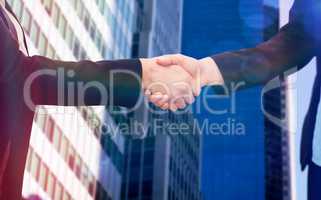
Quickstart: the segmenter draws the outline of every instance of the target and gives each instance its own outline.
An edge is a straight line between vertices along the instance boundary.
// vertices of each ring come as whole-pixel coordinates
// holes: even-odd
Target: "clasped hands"
[[[160,108],[166,110],[176,111],[178,109],[184,109],[187,105],[191,104],[195,101],[195,97],[199,96],[202,87],[208,85],[223,84],[223,80],[217,66],[214,61],[209,57],[199,60],[179,54],[172,55],[167,55],[159,57],[147,59],[141,59],[142,67],[142,84],[145,94],[151,102]]]

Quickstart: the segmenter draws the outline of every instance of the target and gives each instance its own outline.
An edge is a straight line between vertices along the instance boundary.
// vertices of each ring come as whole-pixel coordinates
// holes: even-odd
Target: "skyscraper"
[[[207,107],[212,109],[221,111],[228,110],[228,114],[214,114],[201,103],[197,102],[195,103],[201,107],[196,107],[195,110],[200,109],[200,113],[196,115],[200,124],[209,123],[214,125],[227,127],[232,121],[234,125],[240,125],[243,129],[242,134],[234,135],[233,130],[227,131],[218,131],[213,134],[207,134],[203,129],[203,152],[202,189],[204,199],[219,199],[223,200],[238,199],[257,200],[264,199],[264,118],[260,108],[260,88],[252,88],[237,92],[234,99],[232,94],[229,99],[209,99]],[[186,0],[184,2],[183,32],[182,53],[190,56],[201,58],[225,51],[240,49],[241,48],[252,47],[263,41],[264,37],[263,14],[263,0],[226,0],[222,1],[204,0],[200,1]]]
[[[139,139],[130,137],[126,139],[125,152],[125,166],[123,175],[122,200],[141,199],[191,199],[195,200],[200,199],[200,173],[201,169],[200,160],[200,152],[201,144],[199,132],[197,125],[191,115],[179,115],[155,114],[149,116],[149,122],[148,133],[143,139]],[[183,131],[179,128],[184,126]]]
[[[313,79],[307,81],[307,77],[315,77],[317,73],[316,70],[316,59],[312,59],[311,62],[306,65],[304,69],[285,78],[285,97],[286,112],[285,110],[287,126],[283,134],[283,164],[282,169],[283,185],[282,189],[283,199],[300,200],[307,200],[308,170],[302,171],[300,160],[300,150],[302,135],[302,131],[305,118],[309,108],[314,84]],[[280,27],[284,26],[285,24],[289,22],[289,15],[291,7],[293,6],[294,0],[288,0],[284,1],[279,1]]]
[[[148,1],[144,0],[138,0],[138,15],[138,27],[139,31],[135,35],[134,39],[135,43],[133,50],[133,57],[151,57],[163,55],[165,54],[180,53],[181,49],[182,16],[183,0],[165,0],[161,1],[153,0]]]
[[[130,136],[126,137],[125,154],[125,166],[123,175],[122,196],[122,200],[140,199],[169,200],[173,199],[182,200],[196,200],[200,199],[201,145],[201,139],[198,128],[191,113],[177,114],[166,112],[162,114],[154,113],[142,106],[140,110],[128,116],[132,123],[141,123],[146,125],[147,129],[146,135],[143,139]],[[138,29],[134,36],[133,57],[149,57],[172,53],[179,53],[181,44],[182,0],[167,0],[163,1],[153,0],[140,0],[138,4]],[[181,133],[176,129],[171,131],[172,126],[185,126],[186,130]],[[141,135],[141,133],[131,133],[134,135]],[[152,106],[152,110],[158,110]]]
[[[120,199],[122,163],[120,159],[124,153],[124,142],[119,134],[111,138],[103,137],[100,129],[104,123],[113,126],[113,121],[105,111],[104,107],[91,107],[71,108],[40,106],[37,110],[32,131],[24,180],[23,196],[37,195],[42,198],[49,199]],[[136,19],[136,1],[126,0],[112,1],[98,0],[94,1],[76,0],[61,1],[55,0],[8,0],[27,34],[27,41],[31,55],[40,54],[52,58],[67,60],[73,60],[88,59],[95,60],[119,58],[129,58],[131,54],[132,40]]]
[[[280,121],[273,121],[267,116],[264,123],[265,127],[265,198],[269,200],[279,199],[288,200],[292,199],[291,193],[290,158],[290,145],[289,134],[287,124],[282,122],[286,117],[286,83],[284,80],[285,77],[280,77],[280,87],[274,89],[265,93],[264,96],[264,108],[267,113]],[[278,33],[280,23],[279,16],[280,16],[279,9],[279,0],[272,0],[274,1],[269,1],[264,4],[264,15],[266,24],[268,25],[265,30],[265,40],[267,40]]]

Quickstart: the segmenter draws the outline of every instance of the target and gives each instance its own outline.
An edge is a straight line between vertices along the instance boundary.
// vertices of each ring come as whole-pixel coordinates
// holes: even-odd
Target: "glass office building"
[[[309,77],[317,77],[317,65],[316,58],[313,58],[303,69],[286,78],[286,111],[288,126],[287,133],[284,137],[289,149],[286,149],[287,159],[289,168],[286,168],[287,179],[285,179],[285,183],[290,183],[284,188],[285,194],[283,199],[300,200],[306,200],[308,196],[307,194],[308,178],[308,170],[307,168],[302,172],[300,160],[300,148],[302,135],[302,131],[305,119],[309,109],[313,90],[314,78],[306,78]],[[288,0],[286,1],[279,1],[280,27],[288,23],[290,10],[295,0]]]
[[[132,132],[133,136],[127,136],[125,146],[125,165],[123,176],[122,194],[120,199],[124,200],[145,199],[162,200],[166,199],[171,200],[199,200],[201,197],[200,187],[201,161],[201,149],[202,143],[198,128],[191,113],[177,114],[167,112],[160,114],[153,112],[158,109],[150,105],[152,112],[142,105],[139,111],[127,116],[132,123],[138,123],[145,124],[148,128],[143,139],[136,138],[143,133]],[[181,49],[182,8],[183,4],[183,0],[139,0],[138,7],[137,31],[134,36],[133,57],[150,57],[173,53],[179,53]],[[173,133],[170,129],[171,126],[180,126],[186,124],[186,130],[182,134],[177,130]]]
[[[147,135],[143,138],[128,137],[126,141],[125,150],[125,165],[123,176],[122,195],[121,200],[147,199],[160,200],[162,199],[175,200],[197,200],[201,199],[200,186],[200,174],[201,170],[200,157],[201,144],[199,132],[197,125],[191,115],[181,115],[155,114],[149,116],[149,125]],[[172,126],[181,126],[184,122],[184,132],[177,129],[173,130]]]
[[[115,133],[116,137],[106,137],[101,130],[104,124],[113,125],[113,121],[103,107],[87,107],[75,108],[44,106],[39,106],[35,115],[24,179],[23,196],[27,198],[37,196],[44,199],[120,199],[122,164],[121,158],[124,154],[124,141],[120,134]],[[136,1],[128,0],[97,0],[93,1],[81,0],[67,0],[63,1],[55,0],[7,0],[24,28],[29,49],[30,55],[42,55],[52,58],[66,60],[78,60],[87,59],[94,60],[126,58],[131,57],[131,51],[136,19]]]
[[[259,200],[264,199],[265,188],[264,177],[264,117],[261,111],[260,102],[261,88],[253,88],[237,92],[235,97],[208,100],[208,107],[219,111],[227,109],[228,114],[212,114],[201,102],[196,102],[195,110],[201,110],[196,116],[200,124],[207,123],[225,127],[223,130],[208,134],[204,130],[202,133],[203,140],[202,157],[202,190],[204,199],[216,199],[225,200],[236,199]],[[184,3],[183,30],[182,35],[182,53],[190,56],[201,58],[225,51],[232,50],[236,50],[241,48],[252,47],[264,40],[264,29],[263,0],[227,0],[221,1],[205,0],[201,1],[185,0]],[[243,127],[242,134],[235,134],[234,127],[238,126]],[[212,94],[211,90],[207,91]],[[226,127],[230,127],[229,131]]]
[[[285,77],[280,77],[280,86],[269,91],[264,94],[264,106],[265,110],[269,115],[274,117],[280,121],[277,123],[267,116],[264,121],[265,127],[265,198],[269,200],[289,200],[293,199],[292,195],[291,180],[292,182],[291,174],[290,151],[290,135],[287,123],[279,123],[286,119],[286,110],[287,106],[286,97],[286,89],[287,87]],[[264,36],[266,40],[277,34],[280,26],[280,4],[279,0],[271,0],[264,3],[264,15],[266,27]]]
[[[194,200],[200,199],[201,145],[201,139],[196,125],[191,114],[177,115],[166,113],[162,115],[157,115],[147,112],[146,108],[134,113],[127,113],[126,109],[120,108],[110,108],[114,111],[121,111],[121,114],[111,114],[102,107],[63,107],[39,106],[34,120],[24,180],[23,194],[24,198],[61,199],[116,199],[189,199]],[[58,59],[69,60],[89,59],[94,60],[136,57],[149,57],[169,53],[180,53],[181,39],[182,1],[116,0],[98,0],[94,1],[76,0],[61,1],[55,0],[40,0],[36,1],[20,0],[9,0],[10,4],[26,31],[30,54],[39,54]],[[134,121],[152,125],[146,138],[140,139],[136,138],[137,133],[132,130],[128,136],[125,132],[114,131],[122,124],[132,125]],[[171,135],[166,128],[160,130],[152,131],[157,124],[186,124],[187,135]]]
[[[217,198],[224,199],[244,198],[249,199],[285,199],[301,199],[303,195],[295,189],[296,173],[292,170],[298,170],[298,155],[293,155],[295,139],[289,130],[296,130],[288,127],[295,117],[295,112],[286,110],[291,102],[293,111],[293,96],[290,100],[286,93],[289,89],[293,94],[293,79],[290,86],[281,76],[280,86],[264,93],[263,100],[264,111],[268,114],[264,118],[261,112],[259,103],[260,97],[260,88],[239,92],[236,104],[239,109],[234,115],[212,116],[214,120],[218,121],[231,117],[240,121],[245,124],[247,137],[234,139],[228,135],[216,137],[212,136],[205,136],[204,151],[203,191],[205,199]],[[228,50],[251,47],[260,42],[267,40],[277,33],[279,27],[285,24],[289,14],[290,2],[274,0],[254,1],[239,0],[237,1],[190,3],[186,2],[184,10],[187,24],[183,26],[183,53],[195,56],[202,57]],[[229,103],[216,101],[216,106],[223,108]],[[194,10],[201,10],[204,15],[199,17],[195,15]],[[283,122],[288,113],[291,120],[289,124]],[[208,116],[203,112],[199,119],[203,120]],[[275,117],[278,121],[271,120],[271,116]],[[193,32],[196,28],[199,32]],[[234,164],[239,160],[238,165]],[[299,143],[297,138],[297,148]],[[193,26],[190,24],[198,24]],[[211,26],[204,25],[211,24]]]
[[[183,0],[164,0],[160,1],[154,0],[138,0],[138,18],[137,23],[138,27],[138,31],[135,35],[134,40],[133,57],[152,57],[166,54],[181,53],[181,39],[182,17],[182,12]]]

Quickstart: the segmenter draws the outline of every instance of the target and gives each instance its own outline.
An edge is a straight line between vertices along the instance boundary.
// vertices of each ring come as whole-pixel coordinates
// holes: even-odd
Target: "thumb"
[[[185,56],[178,54],[174,54],[172,55],[167,55],[161,56],[156,59],[157,64],[161,65],[162,66],[168,66],[177,65],[181,67],[187,72],[194,78],[196,78],[199,74],[199,69],[200,71],[199,65],[199,61],[193,58]]]
[[[161,65],[162,66],[168,66],[175,65],[179,65],[180,63],[179,59],[178,59],[173,55],[163,55],[165,56],[161,56],[156,59],[157,64]]]
[[[200,85],[197,80],[195,81],[194,82],[192,86],[194,96],[196,96],[196,97],[200,95],[201,91],[201,89]]]

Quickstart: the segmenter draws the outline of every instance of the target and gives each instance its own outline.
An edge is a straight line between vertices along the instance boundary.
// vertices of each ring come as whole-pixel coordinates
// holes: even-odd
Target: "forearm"
[[[90,61],[72,62],[67,62],[52,60],[40,56],[36,56],[28,59],[27,67],[25,73],[25,80],[28,80],[33,74],[41,72],[37,78],[33,80],[31,94],[31,96],[38,100],[34,103],[39,104],[73,106],[90,105],[111,105],[130,107],[134,106],[139,98],[141,87],[142,67],[139,60],[129,60],[107,61],[94,62]]]
[[[0,17],[0,37],[2,44],[0,51],[0,82],[7,84],[14,84],[18,85],[22,96],[30,101],[34,104],[55,105],[68,105],[72,106],[83,105],[106,105],[110,104],[129,107],[135,105],[140,93],[141,87],[142,67],[139,60],[112,61],[90,62],[92,61],[72,62],[66,62],[54,60],[39,56],[30,57],[23,54],[19,49],[19,45],[9,30],[5,22]],[[103,100],[102,95],[108,98]]]

